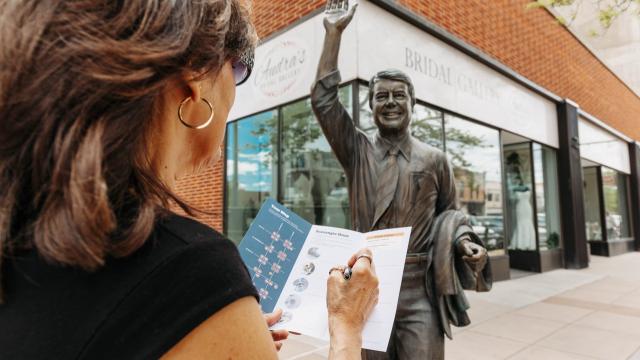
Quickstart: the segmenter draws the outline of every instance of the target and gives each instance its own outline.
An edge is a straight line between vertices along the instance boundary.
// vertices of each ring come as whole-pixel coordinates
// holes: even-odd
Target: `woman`
[[[245,80],[249,72],[247,55],[253,51],[255,36],[247,14],[237,0],[26,0],[22,1],[0,0],[0,249],[1,253],[0,358],[249,358],[276,359],[276,349],[259,308],[255,290],[233,244],[212,229],[168,211],[171,201],[191,211],[173,192],[174,181],[178,177],[215,163],[219,158],[227,115],[235,99],[235,85]],[[336,270],[329,275],[327,303],[331,336],[331,357],[358,359],[363,323],[377,300],[377,280],[366,250],[348,260],[355,272],[348,282]],[[275,333],[274,339],[286,337],[286,333]],[[269,321],[277,321],[277,313]]]

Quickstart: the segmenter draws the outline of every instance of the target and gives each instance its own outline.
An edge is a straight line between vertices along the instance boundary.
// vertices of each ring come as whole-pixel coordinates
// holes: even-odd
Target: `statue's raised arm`
[[[343,31],[345,30],[352,20],[358,5],[356,1],[351,7],[348,0],[328,0],[326,6],[324,21],[323,21],[326,32],[324,44],[318,68],[316,80],[319,80],[337,70],[340,45]]]
[[[356,129],[350,115],[339,101],[338,90],[341,80],[338,68],[338,59],[342,35],[353,18],[357,7],[357,3],[350,5],[349,0],[328,0],[324,17],[324,26],[326,31],[324,44],[318,67],[316,80],[311,91],[311,104],[315,115],[332,149],[348,176],[352,173],[353,155],[358,145]]]

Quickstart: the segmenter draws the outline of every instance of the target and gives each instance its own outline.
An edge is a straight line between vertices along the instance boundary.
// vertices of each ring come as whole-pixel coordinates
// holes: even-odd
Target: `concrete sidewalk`
[[[496,283],[492,292],[480,294],[469,291],[471,325],[464,328],[456,328],[453,341],[446,342],[446,359],[456,360],[509,359],[604,359],[608,360],[623,359],[640,360],[640,253],[631,253],[613,258],[591,257],[590,268],[582,270],[559,270]],[[286,343],[280,353],[280,359],[327,359],[328,343],[303,336],[293,336]]]

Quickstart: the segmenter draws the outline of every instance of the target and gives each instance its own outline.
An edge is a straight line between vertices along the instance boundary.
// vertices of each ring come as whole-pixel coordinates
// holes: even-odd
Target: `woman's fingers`
[[[365,262],[373,264],[373,255],[370,249],[366,248],[363,248],[351,256],[347,263],[349,267],[353,267],[358,263],[362,261],[367,261]]]
[[[281,317],[283,312],[282,309],[278,309],[272,313],[265,314],[264,316],[268,327],[270,327],[274,325],[279,321]]]
[[[280,330],[272,330],[271,333],[273,340],[277,342],[280,341],[288,339],[289,333],[287,330],[282,329]]]
[[[275,346],[277,351],[281,350],[282,345],[282,341],[288,339],[289,333],[287,330],[281,329],[279,330],[274,330],[270,331]],[[282,309],[278,309],[272,313],[264,314],[264,317],[268,327],[275,325],[280,319],[283,313]]]
[[[330,318],[336,319],[347,324],[357,330],[363,326],[377,302],[378,294],[378,279],[372,266],[373,259],[370,249],[361,249],[348,260],[348,264],[352,270],[352,274],[350,280],[345,280],[341,271],[335,270],[331,271],[327,283],[327,304]]]

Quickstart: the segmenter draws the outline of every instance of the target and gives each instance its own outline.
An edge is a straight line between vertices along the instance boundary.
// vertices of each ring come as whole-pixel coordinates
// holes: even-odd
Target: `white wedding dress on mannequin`
[[[533,212],[530,200],[532,191],[526,190],[524,191],[515,191],[513,195],[516,203],[514,225],[515,223],[514,229],[509,248],[516,250],[535,250],[535,230],[533,222]]]

